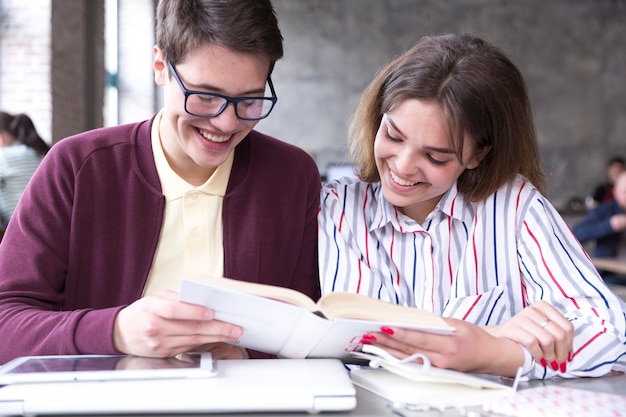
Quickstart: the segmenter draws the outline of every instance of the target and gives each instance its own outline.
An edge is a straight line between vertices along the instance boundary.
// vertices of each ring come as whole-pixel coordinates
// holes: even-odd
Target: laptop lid
[[[189,413],[293,412],[351,411],[356,405],[356,391],[341,361],[334,359],[260,359],[256,360],[229,360],[217,361],[218,376],[206,378],[180,379],[62,382],[52,383],[15,384],[0,388],[0,414],[28,415],[112,414]]]

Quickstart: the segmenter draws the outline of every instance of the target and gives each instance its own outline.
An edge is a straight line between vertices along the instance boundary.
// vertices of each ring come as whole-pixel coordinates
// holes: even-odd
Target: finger
[[[211,320],[209,321],[204,320],[200,321],[186,321],[182,323],[182,334],[189,334],[196,335],[200,338],[206,337],[220,340],[213,340],[204,343],[211,343],[227,341],[234,341],[243,335],[243,329],[239,326],[217,320]]]
[[[152,351],[160,356],[174,356],[181,353],[202,350],[201,347],[217,343],[230,342],[235,342],[242,332],[240,328],[223,322],[212,321],[200,327],[195,327],[190,323],[166,323],[160,334],[147,338],[146,346]]]
[[[156,295],[145,297],[148,309],[155,315],[165,319],[178,320],[213,320],[215,315],[213,310],[199,305],[178,301],[176,293],[169,291],[164,291]]]
[[[450,342],[450,336],[405,329],[399,328],[386,328],[384,333],[373,333],[375,339],[373,343],[391,353],[399,359],[403,359],[417,353],[425,355],[431,359],[436,361],[435,356],[438,358],[444,358],[458,354],[454,348],[456,345]],[[416,361],[421,363],[421,360]]]
[[[166,289],[158,292],[153,296],[157,297],[162,298],[173,301],[177,301],[178,299],[178,293],[174,291]]]
[[[546,317],[540,324],[544,324],[543,329],[550,333],[554,340],[554,350],[556,360],[561,364],[568,362],[571,358],[571,354],[573,349],[573,340],[574,328],[571,322],[559,311],[551,305],[543,301],[537,304],[538,307]]]
[[[565,329],[560,326],[557,321],[547,319],[540,324],[547,323],[542,328],[542,332],[538,333],[538,337],[548,363],[553,370],[558,371],[565,372],[571,355],[571,338],[573,334],[573,327],[569,321],[567,323],[569,326]]]

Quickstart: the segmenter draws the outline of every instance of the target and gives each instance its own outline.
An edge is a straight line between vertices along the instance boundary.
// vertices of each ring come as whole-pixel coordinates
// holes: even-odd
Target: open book
[[[516,391],[521,372],[521,368],[511,386],[503,383],[501,377],[489,375],[478,375],[434,367],[425,355],[415,354],[403,359],[398,359],[379,347],[366,345],[361,352],[353,352],[353,356],[369,360],[369,367],[360,367],[351,370],[350,375],[354,384],[372,392],[390,401],[395,407],[410,410],[419,410],[475,407],[513,395]],[[411,362],[417,359],[421,359],[422,364]]]
[[[325,295],[317,303],[302,293],[287,288],[222,278],[206,278],[182,279],[179,295],[181,301],[202,305],[214,310],[216,319],[238,325],[244,329],[244,333],[235,343],[243,347],[287,358],[325,358],[354,359],[350,353],[362,348],[361,339],[364,334],[380,331],[381,326],[400,327],[442,334],[447,334],[455,330],[440,317],[428,311],[400,306],[357,294],[336,292]]]

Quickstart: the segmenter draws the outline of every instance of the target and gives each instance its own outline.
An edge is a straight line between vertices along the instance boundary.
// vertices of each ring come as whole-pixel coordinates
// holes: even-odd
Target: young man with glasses
[[[277,99],[270,76],[275,62],[283,56],[282,39],[270,0],[161,0],[157,12],[157,44],[154,48],[155,81],[164,91],[164,108],[148,121],[83,133],[57,142],[31,182],[0,247],[0,332],[6,336],[0,348],[0,364],[21,355],[62,354],[129,354],[164,357],[195,350],[220,350],[224,357],[245,357],[248,353],[224,342],[236,341],[243,329],[214,319],[212,310],[177,301],[176,291],[183,276],[221,276],[294,288],[316,299],[319,295],[316,255],[320,178],[315,162],[303,151],[253,130],[259,120],[269,115]]]

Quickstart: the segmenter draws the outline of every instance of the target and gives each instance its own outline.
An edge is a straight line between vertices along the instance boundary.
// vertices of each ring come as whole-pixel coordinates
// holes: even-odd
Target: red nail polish
[[[362,336],[362,340],[369,341],[369,342],[376,341],[377,339],[375,335],[371,334],[366,334]]]
[[[547,367],[547,363],[546,359],[542,357],[540,360],[540,364],[545,368]]]
[[[393,335],[394,333],[393,329],[390,328],[385,326],[382,326],[380,331],[388,335]]]
[[[370,345],[371,343],[370,341],[363,339],[361,339],[360,342],[361,344],[366,345]]]
[[[551,368],[555,371],[557,371],[559,369],[559,365],[557,361],[555,360],[553,360],[550,364]]]
[[[566,372],[566,368],[567,364],[566,362],[562,362],[560,365],[560,370],[563,374],[564,373]]]

